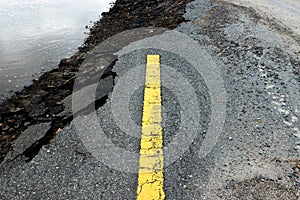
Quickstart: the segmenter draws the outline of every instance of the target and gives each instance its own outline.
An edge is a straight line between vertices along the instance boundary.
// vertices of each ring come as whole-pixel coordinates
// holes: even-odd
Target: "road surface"
[[[57,131],[57,135],[52,143],[43,147],[37,156],[29,162],[23,162],[24,157],[13,155],[21,149],[14,149],[2,166],[5,170],[1,175],[0,183],[1,187],[0,195],[2,199],[288,199],[299,200],[300,141],[299,118],[300,107],[299,80],[299,39],[272,19],[267,19],[250,9],[226,3],[217,3],[213,6],[202,0],[196,0],[187,7],[185,18],[190,21],[183,23],[174,30],[150,28],[133,30],[114,36],[96,47],[85,60],[82,68],[88,67],[97,68],[101,70],[113,63],[112,71],[116,74],[113,81],[113,91],[108,94],[106,103],[94,110],[89,105],[94,103],[95,97],[103,97],[101,87],[92,83],[87,87],[81,88],[82,80],[91,74],[86,73],[86,68],[79,72],[79,78],[72,97],[72,105],[66,100],[63,105],[73,110],[74,118],[71,124]],[[85,107],[89,107],[89,112],[81,112]],[[115,56],[119,60],[114,64]]]

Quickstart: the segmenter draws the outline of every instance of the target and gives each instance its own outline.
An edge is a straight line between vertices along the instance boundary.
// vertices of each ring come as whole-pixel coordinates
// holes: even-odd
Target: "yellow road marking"
[[[161,122],[162,124],[161,107],[161,93],[160,70],[160,55],[147,55],[146,76],[144,95],[144,102],[142,122],[142,131],[140,147],[140,154],[138,179],[137,200],[160,200],[165,199],[165,195],[163,189],[163,183],[164,179],[163,174],[163,140],[162,129]]]

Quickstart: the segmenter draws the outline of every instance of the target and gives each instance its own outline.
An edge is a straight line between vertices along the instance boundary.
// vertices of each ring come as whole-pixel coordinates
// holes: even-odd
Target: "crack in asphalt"
[[[40,139],[32,142],[32,145],[24,150],[24,151],[17,155],[12,159],[4,160],[1,164],[1,168],[0,173],[4,172],[6,170],[12,166],[24,164],[24,162],[30,162],[39,152],[44,145],[47,145],[51,143],[60,131],[62,129],[68,125],[70,124],[73,119],[73,115],[74,116],[86,115],[92,112],[96,109],[96,110],[103,106],[106,102],[108,98],[108,94],[105,95],[99,99],[97,99],[93,102],[75,113],[70,112],[70,115],[56,116],[52,118],[51,119],[52,123],[51,121],[50,127],[48,131],[46,131],[45,136]],[[116,76],[115,72],[109,71],[108,73],[104,73],[106,74],[100,79],[99,83],[101,83],[101,80],[105,79],[107,77],[111,76],[112,78],[112,85],[114,85],[114,80]],[[111,70],[117,60],[115,60],[107,67]],[[17,160],[24,156],[27,158],[17,164]],[[107,92],[110,92],[114,89],[112,88]]]

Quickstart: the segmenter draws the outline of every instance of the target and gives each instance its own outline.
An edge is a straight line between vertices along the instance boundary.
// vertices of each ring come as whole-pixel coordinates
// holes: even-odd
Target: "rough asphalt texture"
[[[271,21],[262,18],[253,10],[229,4],[217,3],[213,6],[202,0],[196,0],[188,6],[185,16],[190,22],[182,23],[177,30],[188,35],[206,48],[216,62],[221,62],[219,66],[225,83],[227,95],[227,116],[222,135],[212,152],[204,159],[198,159],[197,154],[205,133],[199,130],[199,136],[188,151],[175,162],[165,168],[165,188],[167,199],[279,199],[296,200],[300,198],[300,158],[299,79],[300,65],[299,52],[299,38],[289,35],[284,28]],[[35,158],[26,164],[9,169],[2,173],[0,181],[1,188],[0,195],[1,199],[134,199],[137,185],[137,174],[120,172],[108,167],[90,154],[82,143],[73,123],[58,132],[52,144],[43,147]],[[202,77],[188,71],[193,68],[183,60],[168,52],[158,51],[163,57],[162,63],[173,67],[189,79],[203,105],[201,109],[201,129],[207,129],[210,111],[208,92]],[[111,94],[106,102],[97,112],[98,119],[104,131],[114,144],[128,151],[138,152],[138,140],[123,132],[116,126],[111,110]],[[165,131],[164,144],[168,144],[172,140],[180,122],[180,104],[177,98],[169,88],[163,88],[163,111]],[[121,56],[112,70],[117,73],[116,82],[132,67],[143,64],[145,53],[150,52],[154,53],[158,50],[144,50]],[[139,126],[141,117],[142,87],[134,92],[129,105],[132,120]],[[80,117],[89,118],[91,114]]]
[[[209,15],[182,26],[178,29],[187,32],[202,44],[209,46],[209,50],[227,66],[224,70],[226,74],[224,78],[228,95],[228,116],[223,135],[223,141],[216,149],[215,165],[210,172],[210,179],[203,196],[209,199],[226,199],[299,199],[299,193],[299,96],[299,57],[294,49],[299,49],[299,40],[280,33],[285,32],[283,28],[271,22],[272,28],[267,20],[261,19],[252,10],[226,4],[213,9],[213,15]],[[284,187],[290,188],[283,193]],[[194,17],[187,14],[188,19]],[[225,190],[221,188],[227,185]]]

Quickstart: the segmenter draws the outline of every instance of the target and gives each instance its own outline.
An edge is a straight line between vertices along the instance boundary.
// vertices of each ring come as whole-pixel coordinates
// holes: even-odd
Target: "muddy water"
[[[101,12],[109,10],[111,0],[0,0],[0,99],[6,96],[13,94],[13,91],[20,90],[23,86],[31,83],[32,78],[38,78],[41,73],[58,65],[60,59],[71,56],[83,42],[87,35],[88,30],[85,26],[91,26],[93,22],[99,19]]]

